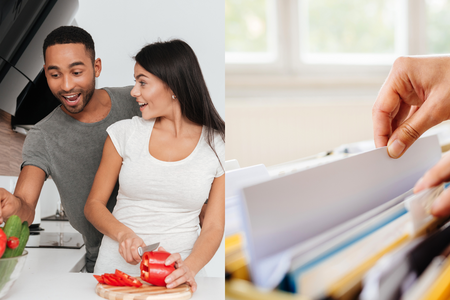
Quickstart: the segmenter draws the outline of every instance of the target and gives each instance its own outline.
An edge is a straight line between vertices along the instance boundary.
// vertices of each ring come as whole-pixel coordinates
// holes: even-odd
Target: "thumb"
[[[401,157],[406,151],[425,131],[441,122],[439,116],[436,116],[436,110],[428,109],[432,107],[432,101],[428,100],[409,118],[402,123],[393,133],[389,139],[387,146],[387,150],[390,157],[395,158]]]
[[[450,216],[450,189],[445,189],[441,194],[434,202],[431,208],[431,213],[436,217],[445,217]]]

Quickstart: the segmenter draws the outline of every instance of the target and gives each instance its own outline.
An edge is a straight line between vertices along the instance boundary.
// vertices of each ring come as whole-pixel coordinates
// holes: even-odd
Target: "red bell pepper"
[[[0,256],[1,258],[6,248],[7,242],[7,237],[1,227],[0,230]]]
[[[141,275],[141,279],[151,284],[158,286],[166,286],[165,278],[175,270],[174,263],[168,266],[164,264],[166,259],[170,256],[170,253],[163,251],[151,251],[143,253],[142,260],[140,265]]]

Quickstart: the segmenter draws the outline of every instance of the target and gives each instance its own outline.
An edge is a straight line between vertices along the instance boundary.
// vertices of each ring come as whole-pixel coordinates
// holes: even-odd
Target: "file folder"
[[[265,288],[274,288],[282,279],[285,273],[289,270],[292,258],[296,256],[295,250],[302,244],[334,228],[340,227],[343,230],[334,232],[330,239],[351,229],[342,227],[343,223],[350,223],[354,228],[369,219],[360,217],[387,203],[391,200],[409,191],[420,177],[441,158],[440,148],[436,135],[419,139],[400,159],[391,159],[387,154],[386,148],[377,149],[327,164],[242,188],[241,194],[242,202],[243,225],[246,241],[246,248],[252,280],[257,286]]]

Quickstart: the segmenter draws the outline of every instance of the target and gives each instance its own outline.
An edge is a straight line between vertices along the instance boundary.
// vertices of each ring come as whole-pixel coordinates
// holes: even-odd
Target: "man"
[[[24,143],[22,169],[13,195],[0,188],[0,224],[14,213],[31,224],[34,218],[35,209],[42,186],[47,177],[51,176],[57,187],[70,224],[83,235],[86,249],[86,269],[92,273],[102,236],[86,219],[83,212],[84,206],[101,159],[103,146],[107,135],[106,128],[117,121],[139,115],[139,106],[130,94],[132,87],[95,89],[95,78],[99,76],[102,68],[100,58],[95,59],[94,43],[90,34],[80,28],[72,26],[64,26],[56,29],[48,35],[44,42],[44,68],[49,87],[55,97],[61,101],[61,105],[31,129]],[[107,206],[111,212],[116,202],[118,186],[117,183]]]
[[[414,142],[427,130],[443,121],[450,119],[450,56],[418,56],[416,57],[401,57],[396,60],[389,75],[380,91],[372,111],[375,143],[377,147],[387,146],[388,154],[394,158],[401,157]],[[414,189],[416,193],[420,191],[450,180],[450,156],[448,153],[418,181]],[[436,200],[431,209],[431,213],[437,216],[450,216],[450,189],[446,189]]]

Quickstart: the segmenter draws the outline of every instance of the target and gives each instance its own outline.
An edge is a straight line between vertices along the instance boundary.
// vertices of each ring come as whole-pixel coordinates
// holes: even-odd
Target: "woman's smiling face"
[[[170,115],[172,112],[172,107],[174,99],[172,97],[173,93],[161,79],[147,71],[136,62],[134,70],[135,85],[130,94],[135,97],[140,106],[140,110],[144,119],[150,119]]]

